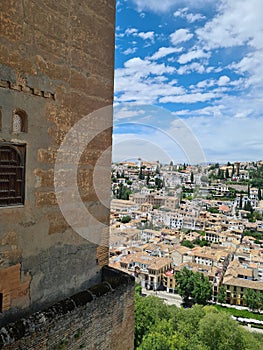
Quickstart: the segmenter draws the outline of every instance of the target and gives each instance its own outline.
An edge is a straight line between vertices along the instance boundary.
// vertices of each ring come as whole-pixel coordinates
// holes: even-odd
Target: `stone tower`
[[[68,349],[124,349],[133,349],[133,281],[128,277],[106,267],[108,260],[108,244],[98,244],[80,236],[61,212],[57,199],[54,180],[54,170],[59,148],[69,131],[84,117],[101,108],[112,104],[113,88],[115,0],[43,0],[2,0],[0,4],[1,21],[0,58],[0,322],[3,327],[0,333],[0,348],[13,349],[55,349],[64,344]],[[99,132],[100,126],[96,125],[96,118],[90,118],[85,124],[90,133],[94,132],[94,137],[86,146],[80,160],[77,175],[77,184],[82,202],[98,224],[93,225],[92,230],[103,237],[103,243],[107,242],[109,215],[107,203],[110,197],[110,171],[111,159],[109,151],[96,174],[102,176],[100,192],[103,193],[104,203],[99,199],[93,183],[94,171],[98,160],[111,143],[111,127]],[[71,170],[66,167],[59,172],[66,182],[71,178]],[[77,134],[70,151],[73,158],[79,143]],[[112,113],[106,113],[105,124],[111,125]],[[73,195],[67,187],[69,205]]]

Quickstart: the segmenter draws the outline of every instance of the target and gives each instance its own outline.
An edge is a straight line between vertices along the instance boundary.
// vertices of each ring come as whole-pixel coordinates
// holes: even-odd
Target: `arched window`
[[[15,133],[27,132],[28,126],[28,120],[26,112],[20,109],[16,109],[13,113],[12,124],[12,132]]]
[[[17,144],[4,143],[0,143],[0,206],[8,206],[24,204],[25,184],[25,145]]]

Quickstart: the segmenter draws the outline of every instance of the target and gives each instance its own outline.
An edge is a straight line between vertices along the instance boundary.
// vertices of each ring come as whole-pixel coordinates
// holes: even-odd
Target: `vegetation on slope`
[[[162,300],[155,297],[143,297],[136,293],[135,300],[135,349],[142,350],[221,350],[258,350],[262,349],[262,342],[263,338],[261,334],[251,333],[247,331],[235,321],[226,313],[218,310],[212,306],[207,306],[195,305],[191,308],[186,309],[164,304]]]

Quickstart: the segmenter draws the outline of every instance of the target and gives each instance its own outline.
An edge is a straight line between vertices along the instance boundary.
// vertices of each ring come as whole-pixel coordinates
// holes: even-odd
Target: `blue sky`
[[[258,160],[263,158],[263,93],[263,0],[256,0],[123,0],[117,2],[115,67],[115,119],[113,157],[114,161],[140,158],[168,162],[172,159],[176,162],[192,162],[213,161]]]

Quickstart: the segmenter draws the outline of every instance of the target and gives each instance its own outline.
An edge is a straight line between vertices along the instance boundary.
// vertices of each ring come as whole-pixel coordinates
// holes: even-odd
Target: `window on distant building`
[[[16,109],[13,113],[12,124],[12,132],[15,133],[27,132],[28,126],[28,120],[26,112],[20,109]]]
[[[0,206],[24,205],[25,185],[25,160],[26,146],[22,144],[15,144],[4,142],[0,142]]]

